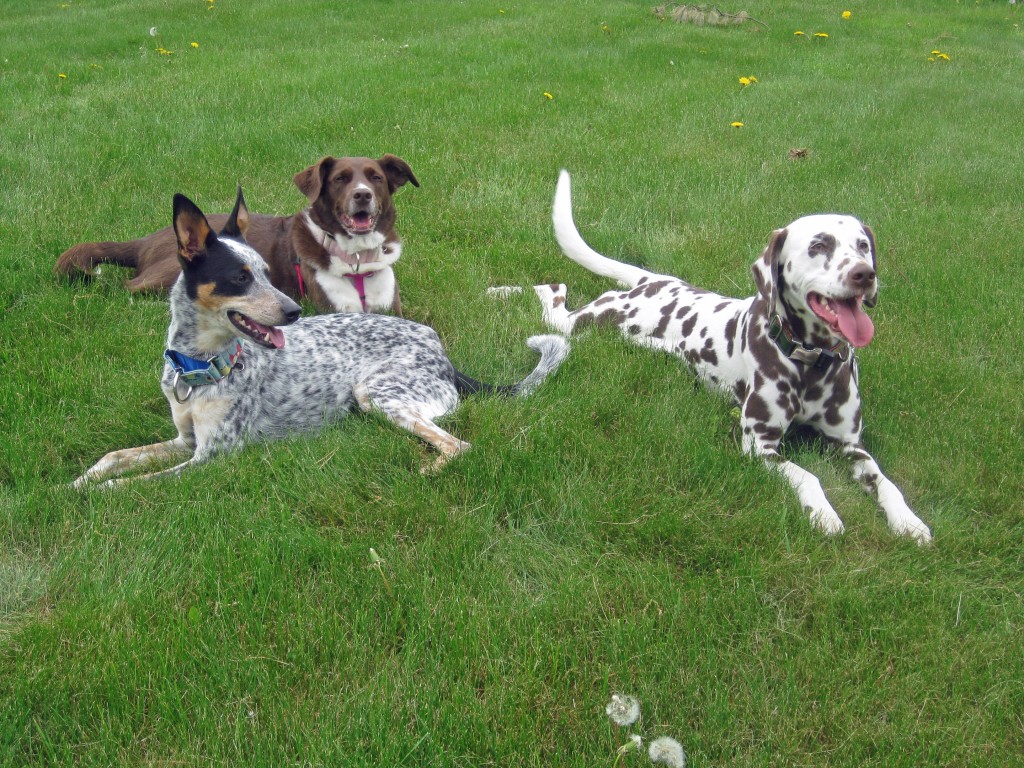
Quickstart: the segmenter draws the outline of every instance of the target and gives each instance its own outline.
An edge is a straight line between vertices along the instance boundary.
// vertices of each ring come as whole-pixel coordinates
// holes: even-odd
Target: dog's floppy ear
[[[384,154],[377,162],[384,171],[388,181],[389,187],[389,191],[393,193],[397,189],[407,183],[411,183],[414,187],[419,187],[419,182],[408,163],[402,159],[392,154]]]
[[[294,182],[298,188],[312,203],[319,199],[323,184],[323,180],[334,164],[336,158],[325,156],[315,164],[298,173],[294,177]]]
[[[236,201],[233,209],[221,232],[226,236],[244,240],[249,226],[249,217],[247,208],[244,199],[241,186],[238,185]]]
[[[779,256],[788,234],[788,229],[774,230],[771,240],[762,255],[753,263],[752,270],[759,293],[768,300],[769,312],[774,313],[776,304],[779,268]]]
[[[869,242],[872,259],[872,266],[877,276],[878,268],[878,259],[875,236],[871,228],[866,225],[861,224]],[[876,278],[874,292],[869,296],[865,296],[863,300],[864,305],[870,308],[876,306],[878,297],[878,283]]]
[[[178,255],[183,264],[192,263],[197,256],[205,253],[209,245],[217,239],[202,211],[188,198],[181,194],[175,194],[173,200],[173,226],[178,244]]]

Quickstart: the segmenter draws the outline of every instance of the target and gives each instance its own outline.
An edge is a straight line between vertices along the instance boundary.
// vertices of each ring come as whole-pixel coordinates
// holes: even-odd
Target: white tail
[[[579,233],[575,225],[572,214],[570,179],[568,172],[563,169],[560,173],[556,189],[552,216],[556,240],[567,257],[594,273],[614,279],[630,287],[635,287],[643,277],[648,277],[652,274],[640,268],[613,260],[598,253],[588,246]]]

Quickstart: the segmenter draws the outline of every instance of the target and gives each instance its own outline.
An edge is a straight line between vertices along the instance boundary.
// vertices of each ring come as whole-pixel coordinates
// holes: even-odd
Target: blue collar
[[[164,358],[175,373],[173,385],[175,397],[179,403],[185,402],[191,395],[194,387],[215,384],[229,375],[234,368],[242,368],[239,360],[243,351],[241,338],[235,338],[225,351],[207,360],[197,359],[171,349],[164,350]],[[188,389],[184,396],[178,396],[178,383],[186,385]]]

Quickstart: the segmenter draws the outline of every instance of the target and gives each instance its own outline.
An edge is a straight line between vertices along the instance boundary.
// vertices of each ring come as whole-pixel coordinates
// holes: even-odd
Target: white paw
[[[932,543],[932,535],[927,525],[908,510],[908,514],[896,519],[890,520],[890,528],[894,534],[902,536],[909,536],[915,539],[919,545],[926,545]]]
[[[560,296],[564,298],[567,293],[567,286],[564,284],[545,284],[534,286],[534,291],[542,301]]]
[[[823,532],[828,535],[836,535],[844,533],[845,529],[844,525],[839,517],[831,506],[822,507],[809,509],[809,518],[812,525]]]
[[[486,289],[486,295],[496,298],[507,298],[513,294],[523,294],[523,288],[518,286],[493,286]]]

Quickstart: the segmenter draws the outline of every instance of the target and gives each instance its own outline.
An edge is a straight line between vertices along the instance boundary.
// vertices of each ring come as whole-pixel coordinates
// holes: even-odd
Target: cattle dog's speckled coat
[[[78,487],[160,460],[193,455],[181,464],[143,477],[173,474],[245,442],[312,430],[355,409],[375,410],[434,446],[440,452],[435,467],[470,447],[435,424],[435,420],[456,408],[461,394],[493,389],[454,370],[434,330],[399,318],[369,314],[338,314],[299,319],[299,306],[270,284],[265,262],[243,239],[248,217],[240,191],[237,204],[219,236],[212,231],[206,218],[187,197],[175,196],[174,223],[183,273],[170,293],[171,320],[167,348],[204,361],[221,352],[237,337],[243,338],[242,364],[216,384],[196,387],[186,399],[180,383],[176,394],[174,370],[166,364],[161,384],[179,434],[171,441],[109,453],[73,483]],[[527,343],[542,356],[535,370],[520,383],[496,389],[506,394],[526,395],[562,363],[569,346],[562,336],[533,336]],[[106,486],[124,481],[112,478]]]
[[[678,278],[656,274],[603,257],[585,244],[573,223],[568,173],[561,172],[553,212],[556,238],[567,256],[593,272],[625,283],[630,290],[609,292],[576,311],[567,310],[565,285],[536,286],[548,324],[566,334],[590,324],[613,324],[634,342],[683,357],[707,384],[730,391],[740,405],[744,451],[760,457],[789,480],[813,524],[830,533],[843,532],[843,525],[814,475],[779,455],[780,440],[791,425],[806,424],[839,444],[851,463],[854,477],[879,502],[894,533],[912,536],[923,543],[931,540],[929,528],[910,510],[896,486],[886,478],[861,442],[862,424],[856,365],[852,347],[869,343],[874,328],[860,304],[873,305],[877,294],[874,239],[870,230],[850,215],[806,216],[775,232],[768,247],[753,269],[759,293],[747,299],[729,298],[693,287]],[[835,360],[820,367],[791,358],[768,335],[773,311],[802,347],[835,351]]]

